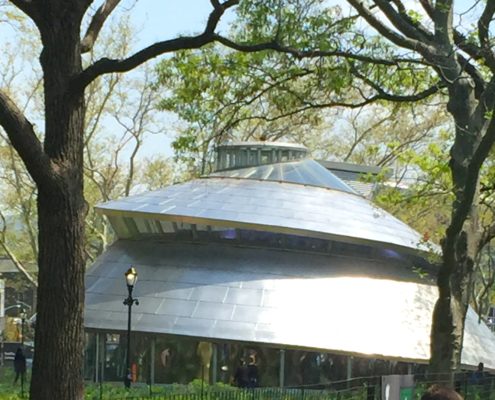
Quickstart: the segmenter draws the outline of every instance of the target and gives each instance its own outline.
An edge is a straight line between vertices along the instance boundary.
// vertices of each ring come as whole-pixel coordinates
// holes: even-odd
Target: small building
[[[119,379],[124,375],[128,313],[122,301],[127,295],[123,273],[132,265],[140,275],[134,293],[139,300],[132,313],[132,349],[130,355],[138,380],[161,383],[186,382],[201,376],[213,381],[230,382],[240,358],[255,357],[260,371],[261,384],[266,386],[316,384],[357,376],[418,372],[428,363],[432,311],[436,300],[435,269],[428,261],[429,253],[439,251],[434,244],[424,242],[420,234],[373,203],[308,155],[305,146],[280,143],[257,142],[226,144],[218,147],[217,170],[202,178],[99,205],[97,209],[109,219],[119,239],[97,260],[87,274],[85,323],[89,339],[87,363],[88,376],[106,380]],[[483,361],[487,369],[495,370],[495,337],[470,308],[467,315],[462,364],[471,369]]]

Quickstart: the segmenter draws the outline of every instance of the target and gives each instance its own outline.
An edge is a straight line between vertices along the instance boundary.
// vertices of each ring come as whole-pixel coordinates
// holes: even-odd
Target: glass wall
[[[242,362],[255,364],[258,378],[257,385],[265,387],[278,387],[282,382],[285,387],[315,386],[328,387],[351,378],[397,374],[418,373],[421,366],[414,366],[406,363],[368,358],[360,358],[323,352],[287,349],[283,350],[261,345],[231,342],[211,342],[193,338],[165,335],[154,335],[134,333],[131,338],[131,368],[135,382],[162,384],[186,384],[201,378],[210,383],[221,382],[225,384],[236,385],[235,377]],[[87,333],[86,338],[87,345],[85,356],[85,378],[89,380],[122,381],[126,367],[127,335],[108,333]],[[282,359],[284,370],[280,370]]]

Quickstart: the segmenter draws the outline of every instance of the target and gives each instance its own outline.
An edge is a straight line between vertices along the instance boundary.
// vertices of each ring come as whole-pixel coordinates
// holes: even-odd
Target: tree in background
[[[90,208],[87,215],[85,251],[89,261],[93,261],[113,239],[112,231],[106,219],[94,212],[93,205],[117,197],[128,196],[136,181],[141,182],[141,189],[156,188],[156,183],[149,185],[145,178],[153,171],[153,179],[162,185],[169,184],[174,179],[169,160],[164,155],[161,169],[156,168],[159,155],[151,159],[138,157],[143,143],[148,135],[165,131],[163,121],[159,121],[153,116],[158,95],[150,83],[151,65],[130,77],[114,74],[92,83],[86,92],[87,109],[85,127],[85,198]],[[0,127],[0,179],[2,190],[0,200],[4,211],[0,211],[0,244],[2,251],[14,264],[25,278],[14,280],[10,277],[5,284],[14,285],[17,293],[37,287],[37,278],[32,271],[37,259],[38,250],[37,239],[36,187],[21,160],[9,142],[4,132]],[[40,70],[36,63],[36,43],[21,41],[21,34],[6,43],[0,76],[0,87],[12,91],[20,79],[30,91],[20,91],[11,94],[35,120],[42,120],[42,110]],[[94,60],[103,49],[117,56],[123,56],[128,52],[132,42],[133,31],[127,17],[110,26],[114,36],[103,33],[97,46],[91,50],[90,60]],[[23,23],[16,29],[21,33],[32,33],[27,25]],[[104,125],[116,125],[110,133]],[[26,22],[18,15],[19,22]],[[26,65],[30,72],[26,74]]]
[[[427,103],[412,105],[379,103],[380,97],[367,107],[356,87],[347,88],[351,80],[343,77],[348,75],[347,68],[330,60],[296,59],[287,54],[273,53],[268,54],[260,53],[246,54],[227,50],[218,46],[209,46],[199,50],[179,53],[158,64],[158,85],[166,91],[160,102],[160,109],[176,113],[182,126],[173,144],[176,155],[179,159],[192,160],[199,174],[207,173],[214,145],[227,140],[277,140],[282,139],[301,143],[307,146],[316,158],[328,159],[389,167],[394,166],[400,154],[413,149],[420,151],[437,138],[439,128],[447,123],[446,114],[437,110],[439,97]]]

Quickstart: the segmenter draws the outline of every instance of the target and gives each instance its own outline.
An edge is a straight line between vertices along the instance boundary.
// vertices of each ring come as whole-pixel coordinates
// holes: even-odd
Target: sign
[[[3,362],[5,363],[9,362],[13,362],[17,349],[23,345],[19,342],[2,342],[2,354]],[[27,359],[32,359],[34,354],[34,346],[24,344],[24,354]]]
[[[413,389],[415,388],[409,387],[404,387],[400,389],[400,400],[412,400],[413,398]]]

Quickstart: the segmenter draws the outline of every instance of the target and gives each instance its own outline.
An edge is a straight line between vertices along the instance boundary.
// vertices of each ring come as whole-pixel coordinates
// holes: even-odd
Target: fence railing
[[[126,390],[122,382],[104,383],[87,383],[85,393],[85,400],[258,400],[382,400],[382,377],[355,378],[350,380],[336,381],[304,386],[279,388],[273,387],[246,389],[241,389],[223,384],[209,385],[199,380],[194,381],[187,385],[156,385],[150,386],[143,383],[134,384],[130,390]],[[455,381],[456,390],[467,400],[495,400],[495,376],[490,376],[474,379],[471,373],[457,374]],[[6,399],[13,400],[29,398],[30,375],[26,375],[22,390],[20,382],[13,384],[14,377],[11,369],[0,368],[0,400]],[[414,376],[414,385],[404,389],[404,397],[389,400],[419,400],[426,389],[433,384],[443,383],[440,377],[422,376]]]

